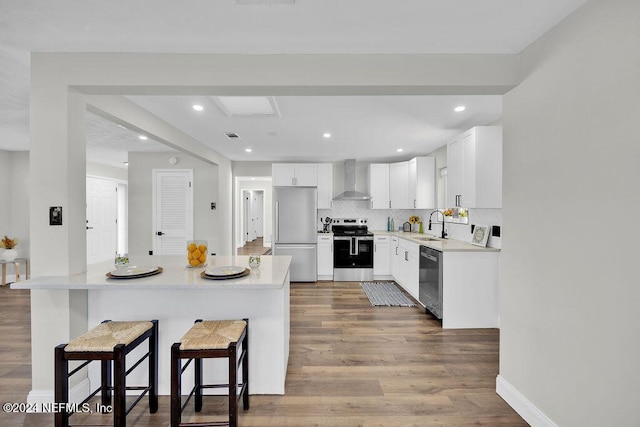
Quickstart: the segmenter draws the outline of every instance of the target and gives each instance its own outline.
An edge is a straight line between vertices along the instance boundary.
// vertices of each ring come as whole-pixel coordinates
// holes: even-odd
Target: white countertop
[[[452,239],[442,239],[435,235],[424,233],[423,234],[411,232],[393,232],[380,230],[382,231],[372,231],[374,235],[393,235],[430,248],[443,252],[500,252],[500,248],[482,247],[458,240]],[[438,240],[421,240],[425,238],[436,239]]]
[[[248,256],[212,256],[207,261],[207,268],[186,268],[186,256],[150,256],[146,255],[136,256],[131,255],[129,264],[141,267],[146,266],[159,266],[163,268],[163,272],[157,275],[136,279],[108,279],[105,274],[114,270],[113,260],[89,265],[87,273],[81,273],[70,276],[52,276],[38,277],[12,284],[11,289],[86,289],[90,290],[127,289],[148,289],[159,290],[172,289],[196,290],[242,289],[275,289],[283,287],[291,264],[292,256],[262,256],[260,268],[252,270],[249,275],[237,279],[221,280],[215,280],[203,279],[200,275],[202,271],[218,266],[237,266],[248,267]]]

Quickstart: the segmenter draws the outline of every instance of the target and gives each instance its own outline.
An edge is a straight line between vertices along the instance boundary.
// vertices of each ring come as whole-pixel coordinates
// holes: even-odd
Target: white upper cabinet
[[[317,164],[317,187],[318,205],[318,209],[331,209],[333,202],[333,166],[330,162],[326,164]]]
[[[272,166],[272,178],[273,186],[293,186],[316,187],[318,184],[318,169],[317,164],[274,164]]]
[[[457,137],[448,144],[447,149],[447,207],[484,208],[502,208],[502,126],[481,126],[473,128]]]
[[[390,164],[389,182],[391,207],[393,209],[406,209],[414,207],[409,202],[409,161],[405,162],[394,163]]]
[[[408,181],[409,203],[409,208],[422,209],[436,209],[436,204],[435,165],[435,157],[418,157],[408,161]]]
[[[369,164],[369,192],[371,197],[370,206],[371,209],[390,209],[389,180],[389,164]]]

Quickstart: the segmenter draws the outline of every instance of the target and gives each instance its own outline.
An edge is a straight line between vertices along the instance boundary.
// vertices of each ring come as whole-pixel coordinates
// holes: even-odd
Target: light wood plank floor
[[[291,348],[285,396],[251,396],[251,410],[239,414],[239,426],[337,426],[389,427],[398,426],[528,426],[495,392],[495,378],[498,372],[498,331],[490,329],[444,331],[437,320],[417,308],[371,307],[358,282],[320,282],[316,284],[291,284]],[[2,305],[0,321],[0,397],[3,402],[25,402],[30,388],[29,291],[10,290],[5,287],[0,290]],[[150,416],[145,399],[128,416],[129,427],[169,426],[169,397],[161,395],[159,412]],[[53,426],[50,414],[12,414],[0,413],[0,426]],[[223,414],[225,402],[221,397],[206,397],[202,414]],[[87,420],[76,420],[109,425],[111,418],[94,414]],[[188,411],[182,421],[194,422],[199,419]]]
[[[263,237],[259,237],[254,240],[245,244],[246,245],[237,249],[237,255],[249,255],[253,253],[264,254],[271,249],[263,246]]]

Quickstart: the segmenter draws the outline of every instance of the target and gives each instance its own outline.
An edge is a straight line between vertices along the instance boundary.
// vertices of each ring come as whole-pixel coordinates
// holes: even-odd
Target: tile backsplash
[[[334,218],[367,218],[369,229],[373,231],[380,230],[387,230],[387,217],[393,217],[396,229],[409,219],[413,215],[418,215],[422,219],[425,232],[427,232],[428,220],[429,216],[433,210],[408,209],[370,209],[369,201],[333,201],[333,209],[318,209],[317,228],[322,229],[321,218],[329,217]],[[445,228],[449,234],[450,238],[467,242],[471,242],[471,224],[492,225],[502,226],[501,209],[470,209],[469,216],[469,224],[462,224],[446,223]],[[501,248],[500,238],[490,237],[487,246]],[[441,223],[433,223],[431,234],[440,235]]]

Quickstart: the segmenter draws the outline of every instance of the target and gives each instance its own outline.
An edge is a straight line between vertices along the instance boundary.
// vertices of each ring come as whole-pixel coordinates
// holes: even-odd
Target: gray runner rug
[[[362,282],[361,286],[366,295],[373,306],[395,306],[412,307],[416,305],[408,298],[404,294],[397,286],[394,282]]]

